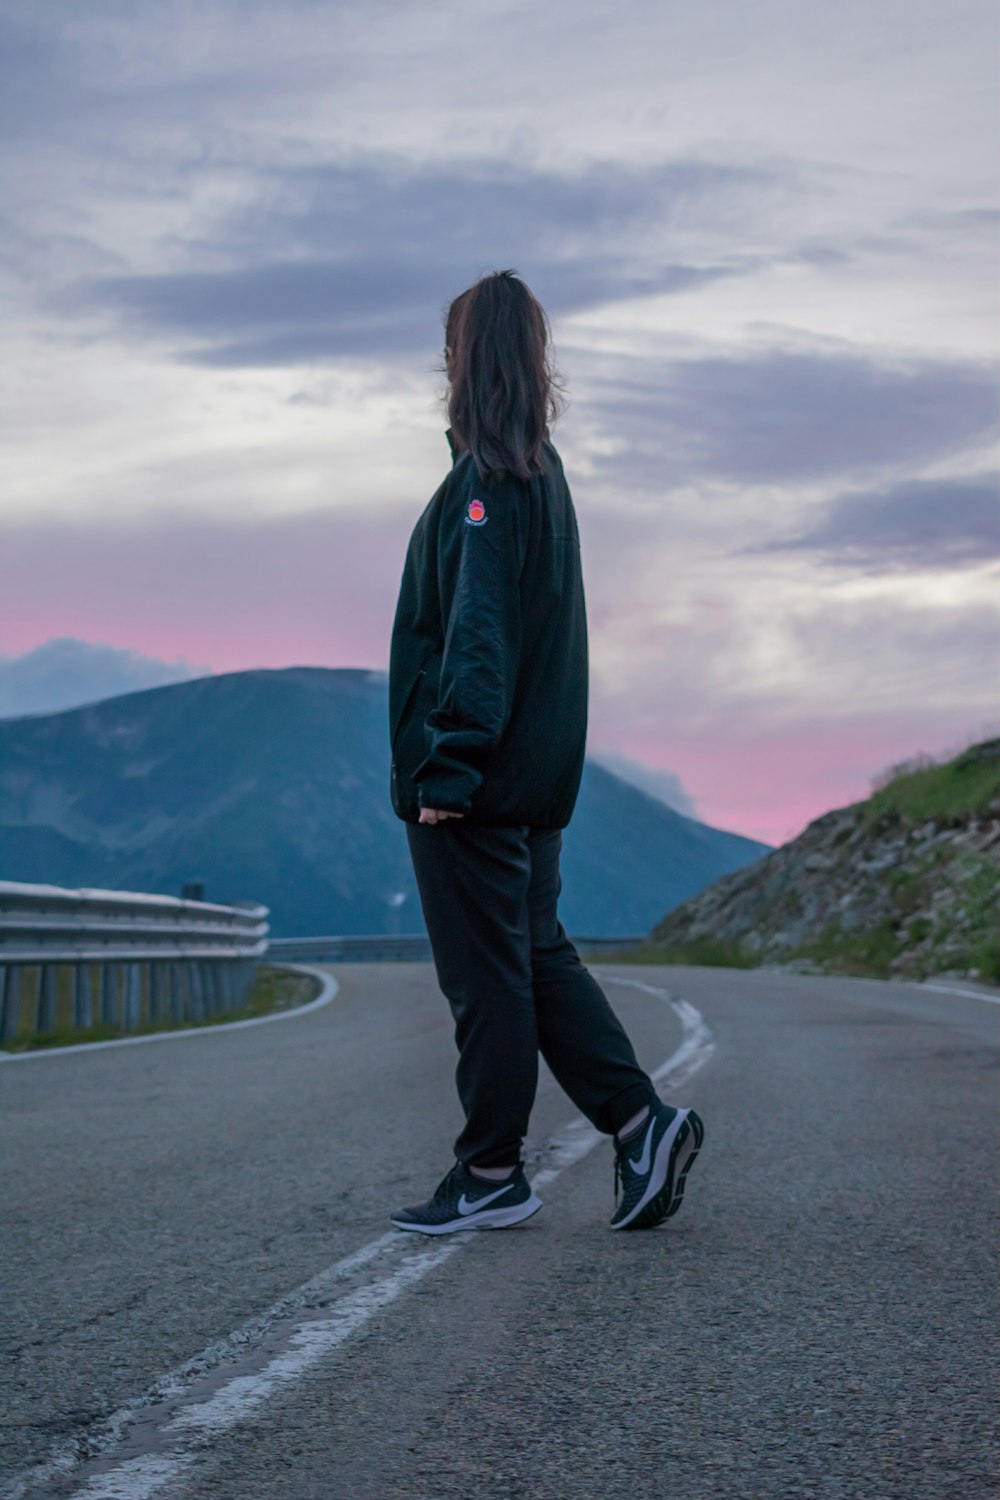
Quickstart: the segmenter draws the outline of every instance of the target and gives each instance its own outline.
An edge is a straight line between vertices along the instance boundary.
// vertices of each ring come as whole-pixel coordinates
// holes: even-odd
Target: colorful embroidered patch
[[[488,519],[483,503],[478,499],[475,498],[469,502],[465,519],[467,524],[479,526],[485,524]]]

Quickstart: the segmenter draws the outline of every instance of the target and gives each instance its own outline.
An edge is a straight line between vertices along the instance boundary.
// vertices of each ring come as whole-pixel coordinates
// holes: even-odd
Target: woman
[[[450,304],[445,323],[452,469],[424,510],[409,542],[392,634],[389,691],[393,807],[405,827],[440,986],[451,1005],[459,1054],[456,1083],[467,1121],[455,1144],[456,1161],[429,1201],[392,1214],[396,1226],[429,1234],[514,1225],[542,1207],[524,1175],[521,1150],[536,1089],[539,1051],[574,1104],[601,1131],[616,1138],[616,1183],[624,1188],[610,1225],[618,1230],[650,1227],[677,1210],[704,1132],[696,1113],[663,1105],[603,992],[582,962],[557,917],[561,831],[570,822],[584,765],[588,685],[587,632],[577,524],[570,492],[547,426],[556,417],[547,316],[515,271],[485,275]]]

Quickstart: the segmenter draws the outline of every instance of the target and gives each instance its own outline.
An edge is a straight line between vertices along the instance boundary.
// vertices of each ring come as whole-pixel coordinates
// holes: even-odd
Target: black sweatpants
[[[562,830],[521,826],[491,827],[448,818],[436,824],[405,824],[413,865],[440,986],[452,1009],[459,1055],[456,1078],[466,1123],[455,1144],[456,1157],[468,1165],[499,1167],[518,1162],[536,1092],[539,1051],[574,1105],[602,1132],[614,1133],[656,1094],[652,1082],[638,1064],[631,1043],[597,982],[580,960],[557,916]]]

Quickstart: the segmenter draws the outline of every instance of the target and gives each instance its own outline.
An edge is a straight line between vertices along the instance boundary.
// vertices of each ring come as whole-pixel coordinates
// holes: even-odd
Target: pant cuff
[[[486,1148],[469,1153],[466,1149],[456,1149],[456,1158],[467,1167],[496,1168],[522,1164],[522,1155],[519,1145],[511,1145],[494,1148]]]
[[[596,1128],[608,1134],[617,1134],[621,1127],[645,1106],[650,1104],[657,1096],[652,1084],[641,1084],[637,1083],[620,1092],[605,1104],[600,1114],[600,1120],[595,1120]]]

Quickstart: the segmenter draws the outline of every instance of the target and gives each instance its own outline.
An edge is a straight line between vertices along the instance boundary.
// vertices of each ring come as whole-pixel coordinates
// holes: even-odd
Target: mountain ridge
[[[274,937],[424,931],[403,827],[390,806],[387,675],[374,669],[297,666],[224,673],[153,686],[44,715],[31,714],[0,720],[0,820],[4,878],[178,893],[184,881],[201,880],[209,900],[256,899],[271,907]],[[574,819],[564,833],[564,923],[596,936],[646,932],[663,910],[771,847],[692,820],[588,760]]]

